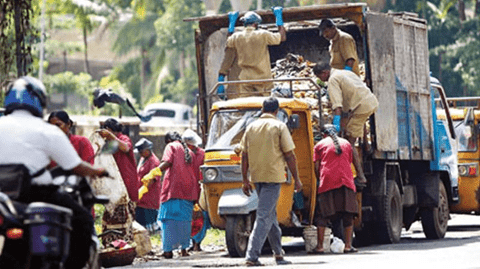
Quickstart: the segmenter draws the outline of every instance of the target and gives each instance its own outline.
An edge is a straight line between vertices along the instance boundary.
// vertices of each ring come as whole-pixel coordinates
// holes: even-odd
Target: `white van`
[[[154,103],[146,106],[143,112],[145,116],[146,115],[153,113],[150,121],[141,123],[140,126],[150,127],[177,126],[186,126],[190,127],[194,122],[195,120],[193,116],[192,107],[184,104],[174,103]]]

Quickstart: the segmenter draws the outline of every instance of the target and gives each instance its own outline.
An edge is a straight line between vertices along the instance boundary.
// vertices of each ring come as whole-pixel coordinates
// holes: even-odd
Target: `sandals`
[[[316,249],[314,249],[311,251],[307,252],[307,254],[317,254],[318,255],[326,253],[323,251],[325,250],[319,251]]]
[[[246,260],[245,263],[246,266],[248,267],[263,266],[263,264],[261,264],[257,259],[256,261]]]
[[[352,247],[351,248],[347,250],[346,248],[344,251],[344,253],[348,254],[349,253],[357,253],[358,251],[356,248]]]
[[[170,252],[163,252],[160,256],[164,257],[166,259],[172,259],[173,257],[173,252],[169,251]]]
[[[183,249],[182,248],[180,255],[181,257],[185,257],[190,256],[190,255],[187,250]]]

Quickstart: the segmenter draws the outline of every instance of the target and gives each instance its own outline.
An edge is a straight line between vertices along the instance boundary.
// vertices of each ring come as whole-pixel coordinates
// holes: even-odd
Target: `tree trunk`
[[[475,0],[475,8],[474,13],[475,11],[474,16],[477,17],[479,15],[480,11],[480,0]]]
[[[22,31],[22,13],[21,6],[19,2],[20,1],[14,1],[14,18],[15,26],[16,48],[16,56],[17,76],[20,77],[24,75],[26,70],[25,71],[23,64],[24,60],[24,56],[22,52],[23,43],[24,35]]]
[[[83,29],[83,33],[84,49],[84,69],[86,73],[90,74],[89,64],[88,59],[88,50],[87,33],[87,29],[84,25]]]
[[[146,50],[142,48],[141,49],[141,75],[140,84],[140,98],[139,102],[141,106],[143,103],[143,98],[145,87],[145,79],[146,75],[145,74],[146,54]]]
[[[67,70],[67,51],[65,50],[63,51],[64,65],[64,72],[68,71]]]
[[[464,0],[458,0],[458,4],[459,16],[460,21],[462,22],[466,20],[465,7],[465,5]]]
[[[179,57],[179,68],[180,78],[183,78],[185,75],[184,71],[185,67],[185,58],[184,51],[181,51]]]

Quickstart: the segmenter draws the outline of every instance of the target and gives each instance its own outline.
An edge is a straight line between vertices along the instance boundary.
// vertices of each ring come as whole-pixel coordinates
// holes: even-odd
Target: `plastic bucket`
[[[314,226],[310,226],[305,228],[303,232],[303,236],[305,243],[305,248],[306,252],[311,252],[316,248],[318,244],[317,241],[318,241],[317,236],[317,228]],[[331,233],[331,229],[329,228],[325,228],[325,232],[323,246],[325,252],[329,252],[330,250]]]

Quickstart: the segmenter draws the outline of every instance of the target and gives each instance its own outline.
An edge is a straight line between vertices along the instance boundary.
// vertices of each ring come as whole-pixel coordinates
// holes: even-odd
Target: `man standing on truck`
[[[227,38],[226,49],[226,53],[219,73],[218,82],[225,81],[225,77],[231,64],[224,64],[233,62],[232,57],[236,57],[240,69],[239,80],[272,79],[270,56],[268,49],[268,45],[277,45],[286,40],[286,31],[283,25],[282,11],[283,7],[274,7],[273,12],[276,18],[276,22],[279,32],[275,33],[261,29],[257,29],[262,20],[258,14],[252,11],[247,12],[240,20],[244,23],[245,28],[244,31],[235,33]],[[239,93],[257,92],[261,96],[266,96],[270,95],[269,90],[273,87],[273,83],[263,83],[261,84],[241,84],[238,88]],[[217,88],[217,94],[224,99],[225,91],[223,85]],[[231,53],[233,48],[236,53]]]
[[[342,112],[348,112],[349,116],[345,125],[341,127],[345,130],[346,139],[351,143],[354,148],[356,140],[364,135],[364,125],[367,120],[377,109],[379,104],[377,99],[368,87],[362,81],[359,76],[347,70],[334,69],[331,73],[331,66],[326,63],[318,63],[314,68],[313,73],[323,81],[328,83],[328,94],[332,104],[333,118],[333,126],[334,124],[338,133],[341,129],[340,123]],[[366,184],[366,179],[364,175],[359,154],[357,150],[353,150],[353,161],[359,184]]]
[[[323,19],[319,25],[320,36],[322,36],[330,41],[329,54],[330,52],[330,64],[332,68],[339,69],[344,69],[352,71],[359,76],[360,76],[358,55],[355,41],[351,35],[338,29],[335,24],[331,19]]]
[[[263,245],[268,236],[269,241],[277,264],[290,264],[291,262],[285,260],[283,256],[283,252],[281,244],[281,239],[282,233],[277,220],[276,207],[280,192],[281,184],[285,182],[285,161],[291,172],[295,182],[295,191],[300,192],[302,188],[302,184],[298,177],[296,158],[294,151],[295,145],[287,126],[282,122],[276,118],[279,108],[278,100],[274,97],[269,97],[263,103],[263,114],[255,121],[248,126],[240,143],[242,150],[242,162],[243,191],[248,197],[253,190],[248,175],[248,171],[250,171],[251,180],[255,185],[258,197],[258,204],[254,226],[249,238],[246,254],[246,266],[260,266],[258,259]]]

